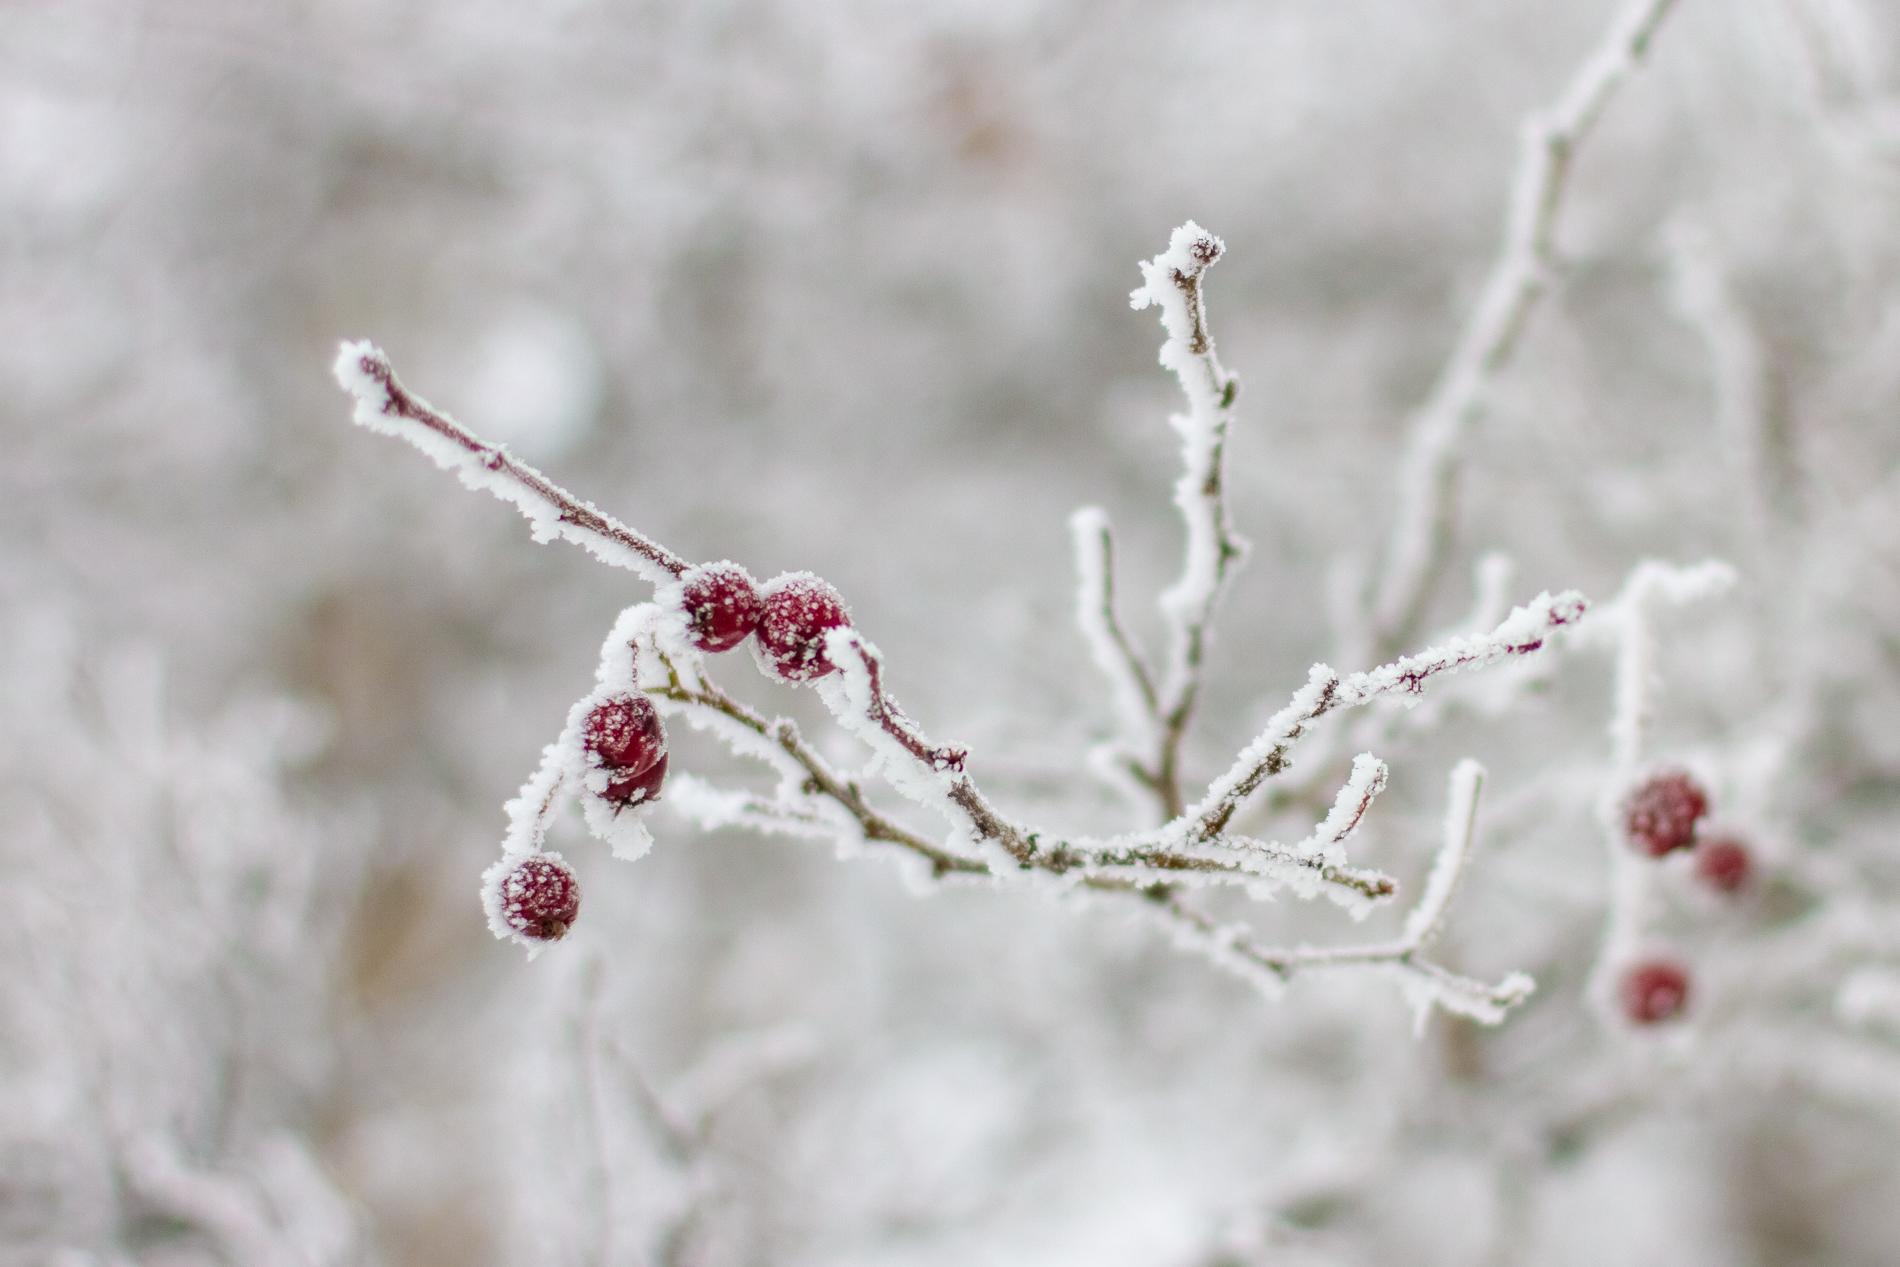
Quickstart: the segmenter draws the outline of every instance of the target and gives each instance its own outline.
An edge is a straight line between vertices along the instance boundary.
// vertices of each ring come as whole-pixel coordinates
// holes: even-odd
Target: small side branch
[[[480,439],[401,385],[383,351],[368,342],[344,342],[332,370],[339,384],[356,398],[355,421],[366,428],[403,438],[443,468],[455,472],[466,486],[487,492],[516,506],[530,522],[537,542],[561,538],[583,547],[606,564],[633,570],[657,586],[674,581],[691,566],[683,558],[575,496],[507,453],[506,448]]]
[[[893,787],[920,806],[938,811],[975,845],[993,850],[989,871],[999,878],[1033,872],[1092,884],[1101,880],[1152,885],[1178,881],[1227,883],[1322,892],[1356,908],[1391,895],[1396,889],[1391,879],[1376,872],[1351,870],[1329,852],[1242,840],[1184,844],[1154,834],[1107,842],[1051,838],[1018,824],[993,805],[963,766],[959,749],[934,748],[905,721],[893,728],[891,707],[883,694],[881,656],[856,630],[834,630],[827,639],[827,656],[843,670],[820,684],[820,695],[842,725],[867,743],[878,756],[880,770]],[[959,755],[953,763],[939,757],[945,752]]]
[[[1155,744],[1161,710],[1159,697],[1147,664],[1120,622],[1115,605],[1114,554],[1113,535],[1105,512],[1096,507],[1084,507],[1073,513],[1070,522],[1077,577],[1077,623],[1097,667],[1112,687],[1121,738],[1117,759],[1145,786],[1155,787],[1144,757]]]
[[[1407,453],[1402,466],[1398,512],[1371,590],[1370,654],[1386,657],[1416,638],[1434,586],[1449,553],[1455,532],[1456,490],[1467,432],[1485,411],[1492,382],[1513,360],[1524,332],[1561,269],[1554,236],[1577,153],[1590,136],[1615,93],[1634,73],[1675,0],[1635,0],[1618,18],[1601,45],[1591,53],[1552,108],[1533,116],[1526,124],[1502,243],[1477,305],[1426,402],[1410,423]]]
[[[828,801],[849,816],[867,841],[891,844],[914,853],[929,863],[932,875],[939,878],[952,874],[987,875],[990,869],[982,861],[955,855],[892,820],[869,805],[858,785],[840,776],[806,741],[796,726],[787,719],[768,720],[701,678],[689,685],[677,668],[668,662],[669,684],[650,693],[672,704],[703,725],[709,716],[737,728],[781,753],[803,774],[802,793]],[[779,803],[769,808],[748,802],[740,819],[770,814],[785,831],[800,817]]]
[[[1324,664],[1313,666],[1307,683],[1242,752],[1228,772],[1214,782],[1204,799],[1176,824],[1189,840],[1208,840],[1220,834],[1238,810],[1266,780],[1288,768],[1290,751],[1314,720],[1336,710],[1360,706],[1382,697],[1418,695],[1431,678],[1463,669],[1484,667],[1541,649],[1550,631],[1576,623],[1588,608],[1585,600],[1573,590],[1555,596],[1545,593],[1515,611],[1490,634],[1451,640],[1440,646],[1364,672],[1342,676]]]
[[[1408,916],[1402,936],[1397,941],[1344,947],[1279,949],[1262,945],[1237,926],[1219,924],[1199,909],[1171,897],[1161,907],[1183,938],[1266,988],[1275,989],[1299,974],[1317,970],[1361,966],[1381,967],[1394,973],[1420,1009],[1421,1018],[1433,1006],[1494,1025],[1534,990],[1534,982],[1519,972],[1492,984],[1454,973],[1424,954],[1440,928],[1472,852],[1478,796],[1484,772],[1476,762],[1464,761],[1453,771],[1444,839],[1420,900]]]

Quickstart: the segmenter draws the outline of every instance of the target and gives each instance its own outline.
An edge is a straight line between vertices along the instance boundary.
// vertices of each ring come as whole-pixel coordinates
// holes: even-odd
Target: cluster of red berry
[[[691,568],[682,575],[677,600],[685,621],[688,641],[701,652],[722,653],[755,636],[760,666],[771,676],[788,684],[814,681],[836,671],[824,648],[827,633],[852,623],[838,590],[811,573],[784,573],[761,586],[741,567],[728,561]],[[597,702],[581,724],[581,747],[590,769],[606,772],[606,783],[595,793],[620,810],[657,801],[668,767],[667,737],[658,709],[644,694],[621,693]],[[508,928],[529,942],[559,940],[575,920],[580,892],[573,870],[557,854],[537,853],[520,857],[500,880],[501,918]]]
[[[1696,879],[1720,894],[1733,895],[1748,887],[1755,867],[1749,849],[1731,834],[1705,834],[1697,830],[1709,809],[1707,792],[1689,773],[1676,768],[1656,771],[1630,791],[1622,803],[1623,831],[1631,847],[1647,857],[1659,859],[1679,850],[1691,849]],[[1690,977],[1683,965],[1668,959],[1648,959],[1628,967],[1620,982],[1619,997],[1625,1017],[1638,1024],[1652,1024],[1679,1016],[1688,1002]]]

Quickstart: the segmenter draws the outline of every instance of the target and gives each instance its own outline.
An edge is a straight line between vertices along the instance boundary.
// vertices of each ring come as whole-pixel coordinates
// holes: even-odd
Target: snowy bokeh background
[[[1483,552],[1512,556],[1515,597],[1571,586],[1607,600],[1641,559],[1727,559],[1742,579],[1726,597],[1668,614],[1658,632],[1657,752],[1695,767],[1766,873],[1746,902],[1681,901],[1671,944],[1696,969],[1697,1006],[1663,1038],[1616,1033],[1581,997],[1606,899],[1599,826],[1611,665],[1579,651],[1503,712],[1455,709],[1389,735],[1394,784],[1359,851],[1411,884],[1427,863],[1446,772],[1467,753],[1492,769],[1484,842],[1444,952],[1479,973],[1531,970],[1540,994],[1499,1030],[1413,1015],[1378,977],[1315,977],[1273,1003],[1121,910],[1017,892],[914,894],[894,867],[658,818],[653,856],[627,867],[564,826],[587,896],[575,934],[532,964],[488,936],[474,892],[511,796],[592,676],[601,636],[644,587],[568,548],[533,545],[515,515],[350,423],[328,370],[339,337],[373,337],[432,401],[687,556],[820,572],[847,594],[913,715],[970,748],[992,794],[1036,820],[1097,832],[1144,825],[1087,767],[1111,716],[1072,624],[1068,513],[1099,502],[1120,525],[1125,609],[1140,633],[1181,549],[1156,324],[1126,305],[1136,268],[1190,215],[1228,243],[1208,292],[1223,360],[1243,378],[1229,488],[1254,555],[1224,611],[1190,766],[1205,780],[1342,638],[1336,614],[1387,529],[1403,439],[1496,253],[1521,122],[1556,95],[1612,18],[1610,3],[760,3],[0,3],[0,860],[0,1263],[663,1263],[686,1264],[1880,1264],[1900,1237],[1900,175],[1900,16],[1876,0],[1683,0],[1579,157],[1558,237],[1568,264],[1471,439],[1455,557],[1428,624],[1458,626]],[[1338,936],[1337,923],[1285,903],[1260,915],[1277,941]],[[673,767],[720,775],[733,759],[687,734]],[[817,720],[808,701],[742,681],[760,703]]]

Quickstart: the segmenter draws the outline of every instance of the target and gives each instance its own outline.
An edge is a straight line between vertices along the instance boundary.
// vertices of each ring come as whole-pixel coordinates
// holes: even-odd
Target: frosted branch
[[[356,422],[405,439],[468,484],[517,505],[542,541],[561,536],[656,583],[656,600],[624,610],[602,647],[596,689],[572,708],[563,732],[509,808],[503,862],[540,850],[566,795],[579,794],[592,831],[629,859],[650,848],[641,799],[616,798],[610,768],[589,756],[589,720],[632,691],[775,772],[777,787],[764,793],[718,787],[682,772],[674,776],[671,806],[704,829],[738,825],[764,833],[833,841],[843,855],[880,843],[923,862],[927,880],[981,879],[1132,897],[1166,916],[1182,937],[1263,981],[1314,968],[1367,967],[1395,973],[1416,1002],[1494,1021],[1530,987],[1521,977],[1490,985],[1459,976],[1424,957],[1469,853],[1478,779],[1475,765],[1462,766],[1454,781],[1446,839],[1423,896],[1398,941],[1324,949],[1275,950],[1181,902],[1180,890],[1209,885],[1237,886],[1256,899],[1287,891],[1305,900],[1325,896],[1359,917],[1397,891],[1391,876],[1349,865],[1345,850],[1389,778],[1384,762],[1363,752],[1307,837],[1290,845],[1228,831],[1234,815],[1264,780],[1286,768],[1291,747],[1321,715],[1389,696],[1416,698],[1433,677],[1532,653],[1585,612],[1576,593],[1542,594],[1481,635],[1463,637],[1346,677],[1322,665],[1190,812],[1180,790],[1179,757],[1201,686],[1211,622],[1245,545],[1228,524],[1222,461],[1237,381],[1219,364],[1207,321],[1202,282],[1223,244],[1191,222],[1174,231],[1167,251],[1144,263],[1134,307],[1156,306],[1166,335],[1159,358],[1179,378],[1188,409],[1170,419],[1182,442],[1182,471],[1173,496],[1186,528],[1182,574],[1160,598],[1170,642],[1163,676],[1157,681],[1115,611],[1113,536],[1100,510],[1082,509],[1071,521],[1078,571],[1077,618],[1094,658],[1115,689],[1124,763],[1167,812],[1161,827],[1109,838],[1063,837],[1027,826],[998,808],[969,771],[967,750],[935,742],[907,715],[887,688],[884,659],[834,597],[835,618],[816,629],[800,663],[823,671],[780,680],[810,684],[841,728],[871,749],[870,773],[950,826],[942,844],[874,807],[858,782],[823,760],[790,720],[763,716],[720,689],[704,672],[704,655],[714,650],[684,605],[686,562],[568,493],[402,388],[382,353],[369,344],[346,344],[335,367],[338,379],[356,398]],[[1491,567],[1479,601],[1500,606],[1504,569]]]
[[[1121,735],[1119,759],[1130,766],[1138,779],[1153,787],[1152,777],[1139,756],[1155,744],[1161,708],[1150,670],[1116,616],[1113,537],[1105,511],[1093,506],[1076,510],[1070,520],[1077,575],[1077,622],[1095,664],[1111,686]]]
[[[1190,220],[1173,231],[1168,249],[1140,265],[1144,283],[1130,294],[1133,308],[1157,307],[1167,336],[1158,358],[1180,381],[1188,410],[1169,419],[1182,440],[1182,472],[1175,485],[1173,500],[1183,519],[1186,541],[1182,574],[1161,596],[1160,606],[1168,631],[1170,652],[1152,710],[1160,733],[1142,780],[1156,791],[1167,817],[1177,816],[1183,807],[1179,770],[1181,747],[1198,698],[1211,622],[1230,579],[1249,547],[1233,530],[1226,507],[1224,457],[1231,410],[1239,381],[1220,365],[1207,321],[1203,278],[1225,250],[1222,241]]]
[[[1532,116],[1525,124],[1502,242],[1476,307],[1425,403],[1410,422],[1395,520],[1371,588],[1370,645],[1373,656],[1389,655],[1415,637],[1455,534],[1456,490],[1468,431],[1484,415],[1493,381],[1514,359],[1524,331],[1561,269],[1554,235],[1575,159],[1615,93],[1634,73],[1675,0],[1636,0],[1619,15],[1603,42],[1589,55],[1551,109]]]
[[[936,748],[921,736],[884,693],[881,655],[854,629],[835,629],[827,638],[827,657],[842,670],[819,684],[820,695],[842,726],[872,747],[876,769],[896,790],[920,806],[936,811],[975,846],[990,852],[989,872],[1001,879],[1037,873],[1116,891],[1129,884],[1230,883],[1262,888],[1288,887],[1310,894],[1323,892],[1352,907],[1389,896],[1395,889],[1390,879],[1376,872],[1356,871],[1312,850],[1246,840],[1205,847],[1147,836],[1107,842],[1057,838],[1015,823],[991,802],[963,767],[960,749]],[[960,754],[954,764],[940,759],[945,751]]]
[[[1205,840],[1221,833],[1237,811],[1266,780],[1288,768],[1290,751],[1314,720],[1331,712],[1359,706],[1387,696],[1417,696],[1431,678],[1464,669],[1485,667],[1541,649],[1550,632],[1580,621],[1588,605],[1574,590],[1555,595],[1545,593],[1515,611],[1489,634],[1453,639],[1439,646],[1365,672],[1342,676],[1324,664],[1313,666],[1307,683],[1242,752],[1229,771],[1214,782],[1201,802],[1175,825],[1188,839]]]
[[[1473,850],[1478,799],[1483,784],[1484,770],[1475,760],[1460,761],[1451,774],[1442,844],[1427,879],[1424,892],[1406,921],[1404,940],[1415,947],[1425,946],[1437,933]]]
[[[1420,898],[1408,916],[1400,939],[1392,942],[1343,947],[1276,949],[1260,945],[1238,926],[1222,925],[1178,900],[1167,904],[1167,912],[1189,940],[1261,986],[1274,989],[1301,972],[1359,966],[1376,967],[1394,974],[1422,1017],[1433,1007],[1494,1025],[1534,990],[1534,983],[1523,973],[1512,973],[1492,984],[1450,971],[1424,954],[1438,932],[1473,850],[1477,804],[1484,772],[1477,762],[1466,760],[1456,767],[1451,776],[1443,840]]]
[[[467,487],[487,492],[515,506],[529,520],[534,538],[543,542],[559,538],[581,546],[605,563],[634,571],[657,586],[673,581],[690,566],[681,557],[554,484],[539,472],[508,454],[505,447],[484,441],[402,386],[382,350],[367,342],[344,342],[332,369],[339,384],[356,399],[354,421],[368,429],[404,439],[444,469],[454,472]]]

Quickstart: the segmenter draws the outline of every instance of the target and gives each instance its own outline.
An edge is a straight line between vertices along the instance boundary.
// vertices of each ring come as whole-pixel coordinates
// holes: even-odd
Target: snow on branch
[[[1456,490],[1468,431],[1483,416],[1494,379],[1513,361],[1525,329],[1561,270],[1554,236],[1576,157],[1615,94],[1635,72],[1676,0],[1633,0],[1615,20],[1603,41],[1585,60],[1551,108],[1529,117],[1524,127],[1503,238],[1478,301],[1428,397],[1410,423],[1407,450],[1400,469],[1397,513],[1371,587],[1366,644],[1373,657],[1387,656],[1416,637],[1455,534]]]
[[[565,936],[580,910],[575,871],[544,843],[565,805],[578,799],[589,829],[623,859],[641,858],[654,844],[650,813],[663,796],[701,830],[738,825],[779,837],[830,840],[843,858],[869,849],[911,860],[916,883],[980,880],[1135,901],[1199,951],[1274,983],[1309,968],[1365,967],[1398,974],[1416,1001],[1495,1022],[1529,987],[1515,976],[1493,986],[1461,977],[1424,957],[1468,856],[1478,777],[1474,766],[1459,767],[1439,862],[1399,941],[1279,951],[1187,902],[1183,890],[1222,885],[1260,901],[1280,893],[1331,900],[1357,919],[1398,892],[1391,876],[1353,865],[1347,850],[1390,776],[1384,761],[1363,752],[1309,833],[1291,845],[1227,830],[1236,811],[1265,779],[1285,767],[1290,746],[1323,714],[1390,696],[1416,697],[1432,677],[1532,653],[1585,612],[1580,595],[1544,593],[1493,628],[1347,677],[1317,665],[1306,684],[1189,813],[1181,793],[1180,750],[1202,685],[1205,652],[1221,596],[1246,548],[1228,523],[1222,463],[1236,380],[1216,360],[1203,297],[1203,277],[1225,248],[1191,221],[1173,232],[1168,249],[1145,263],[1134,306],[1158,306],[1167,336],[1159,359],[1179,377],[1189,408],[1173,419],[1184,461],[1174,500],[1186,526],[1183,571],[1160,601],[1169,632],[1168,661],[1157,681],[1115,611],[1112,535],[1100,511],[1079,511],[1071,525],[1079,569],[1078,616],[1097,663],[1116,689],[1125,763],[1163,808],[1162,824],[1103,838],[1067,835],[1032,825],[1001,807],[980,785],[969,750],[932,739],[894,699],[883,654],[855,624],[843,596],[812,573],[786,573],[760,584],[732,561],[692,565],[462,428],[400,385],[383,354],[369,344],[346,344],[335,367],[363,425],[405,439],[466,483],[517,505],[542,540],[563,537],[656,583],[655,599],[625,609],[602,644],[595,687],[572,706],[562,731],[507,811],[510,826],[481,888],[493,931],[536,953]],[[811,686],[839,728],[871,753],[862,778],[837,770],[792,722],[743,705],[711,678],[708,658],[749,642],[757,670],[780,687]],[[667,719],[683,720],[776,776],[767,791],[723,787],[681,771],[668,788]],[[945,835],[920,830],[875,801],[867,776],[944,823]]]
[[[1443,840],[1422,894],[1408,916],[1401,936],[1395,941],[1351,946],[1275,948],[1259,943],[1242,926],[1221,923],[1179,901],[1170,899],[1163,908],[1178,937],[1203,950],[1271,994],[1299,974],[1354,967],[1374,967],[1395,977],[1414,1006],[1420,1024],[1434,1007],[1487,1024],[1495,1024],[1532,993],[1535,984],[1523,973],[1512,973],[1491,984],[1453,972],[1424,955],[1441,924],[1472,853],[1478,795],[1483,781],[1483,767],[1467,759],[1452,772]]]
[[[1482,668],[1542,649],[1550,632],[1579,622],[1587,608],[1587,601],[1573,590],[1553,596],[1547,592],[1520,607],[1488,634],[1453,639],[1437,647],[1364,672],[1343,676],[1324,664],[1313,665],[1306,683],[1242,752],[1229,770],[1212,784],[1204,798],[1177,823],[1177,829],[1189,839],[1206,840],[1221,833],[1248,798],[1269,778],[1288,768],[1290,751],[1314,720],[1331,712],[1363,705],[1387,696],[1417,696],[1435,676],[1470,668]]]
[[[508,454],[505,447],[481,440],[401,385],[383,351],[367,341],[342,344],[332,370],[339,384],[356,399],[355,422],[369,429],[404,439],[444,469],[455,472],[467,487],[488,492],[516,506],[528,520],[537,542],[561,538],[581,546],[605,563],[637,572],[656,585],[676,580],[689,566],[679,556],[553,484],[539,472]]]
[[[1079,567],[1083,577],[1080,623],[1120,695],[1132,687],[1145,705],[1135,726],[1127,702],[1122,709],[1127,740],[1142,754],[1132,764],[1138,780],[1157,795],[1164,817],[1176,817],[1183,807],[1179,770],[1181,747],[1198,698],[1212,622],[1230,579],[1247,554],[1248,546],[1231,525],[1226,502],[1225,452],[1231,413],[1239,380],[1220,365],[1207,319],[1203,278],[1226,251],[1223,241],[1190,221],[1173,230],[1167,250],[1140,265],[1144,283],[1130,294],[1132,308],[1157,307],[1166,336],[1158,358],[1179,379],[1188,410],[1169,419],[1181,440],[1182,468],[1172,495],[1185,527],[1184,560],[1179,578],[1159,597],[1168,632],[1168,656],[1160,686],[1152,684],[1137,654],[1113,620],[1108,529],[1098,512],[1082,511],[1075,521]],[[1095,536],[1099,566],[1091,559],[1087,536]]]
[[[1161,712],[1160,700],[1149,667],[1120,622],[1115,604],[1113,535],[1105,512],[1095,506],[1076,510],[1070,520],[1077,575],[1077,622],[1096,666],[1111,685],[1122,742],[1114,753],[1118,765],[1124,765],[1144,786],[1160,791],[1143,755],[1157,743]]]

